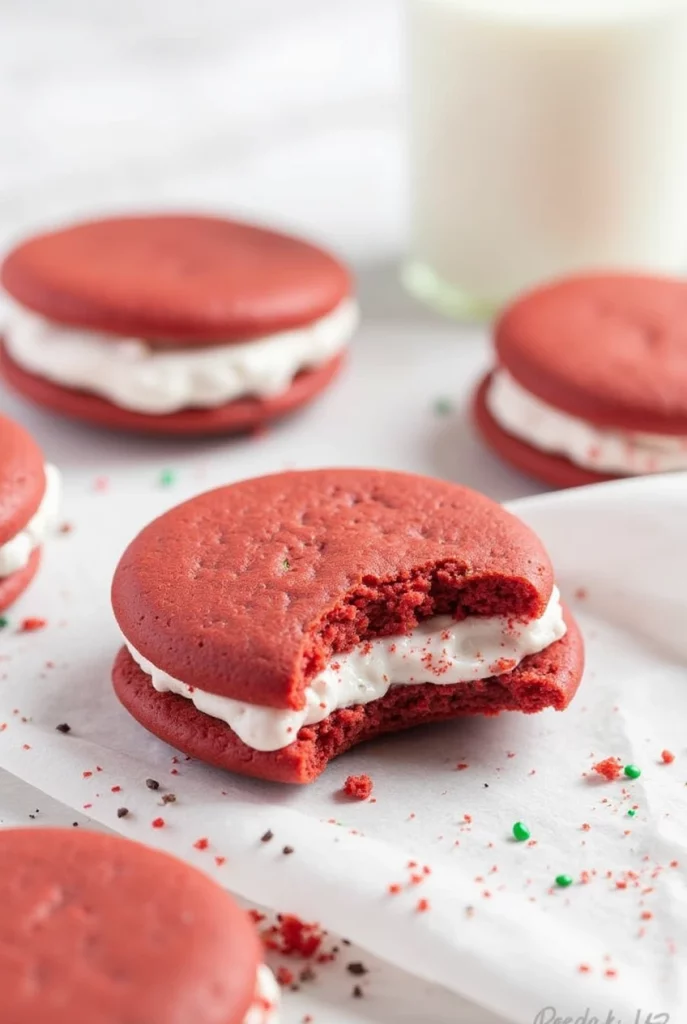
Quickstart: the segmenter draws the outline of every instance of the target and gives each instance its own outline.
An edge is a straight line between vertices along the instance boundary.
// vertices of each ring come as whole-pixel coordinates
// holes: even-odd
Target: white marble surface
[[[368,431],[394,430],[381,447],[387,466],[415,468],[477,486],[500,500],[534,492],[535,484],[503,467],[480,447],[465,420],[470,387],[489,357],[483,331],[457,328],[425,313],[401,293],[395,273],[404,238],[403,114],[399,9],[392,0],[125,0],[0,0],[0,246],[46,224],[104,211],[169,207],[220,210],[296,228],[331,246],[352,261],[358,274],[365,323],[355,343],[352,370],[331,399],[331,414],[340,416],[342,444],[335,452],[319,444],[306,416],[290,428],[292,442],[305,464],[369,460],[346,435],[349,418],[364,419]],[[316,1022],[401,1020],[459,1024],[497,1024],[493,1017],[382,965],[375,965],[375,999],[352,1012],[349,978],[333,970],[314,996],[289,1000],[286,1020],[295,1022],[316,1009]],[[25,422],[63,468],[88,466],[96,473],[130,458],[156,466],[178,454],[180,447],[132,442],[53,421],[10,396],[0,385],[0,408]],[[0,777],[0,820],[3,824],[71,822],[74,814],[6,775]],[[435,388],[418,394],[402,371],[407,352],[423,345],[436,365]],[[447,397],[455,408],[447,418],[433,413],[434,400]],[[408,417],[390,416],[390,409],[404,401]]]

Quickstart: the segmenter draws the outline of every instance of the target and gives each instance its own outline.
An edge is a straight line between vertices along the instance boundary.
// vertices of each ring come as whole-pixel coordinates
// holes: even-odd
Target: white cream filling
[[[191,700],[199,711],[225,722],[247,746],[260,751],[272,751],[284,748],[295,741],[301,727],[318,723],[337,710],[371,702],[384,696],[391,686],[425,683],[443,685],[476,681],[510,671],[526,657],[542,651],[566,633],[559,591],[554,587],[546,609],[540,618],[528,621],[517,620],[502,616],[487,617],[471,616],[457,623],[451,616],[437,616],[424,621],[408,635],[376,639],[360,645],[348,653],[335,656],[330,665],[317,675],[305,691],[305,706],[298,710],[271,708],[209,693],[174,678],[148,661],[124,638],[132,658],[151,679],[152,686],[159,692],[171,692]]]
[[[279,1010],[281,998],[280,989],[272,972],[266,965],[262,964],[258,968],[256,983],[255,1002],[244,1019],[243,1024],[279,1024]]]
[[[540,450],[564,456],[576,465],[596,471],[627,475],[643,474],[687,469],[687,437],[678,435],[665,435],[597,427],[588,422],[570,415],[546,403],[521,386],[504,368],[494,372],[486,397],[486,403],[493,418],[504,430]]]
[[[0,547],[0,578],[4,578],[26,567],[34,550],[42,544],[49,530],[54,524],[58,514],[61,492],[61,479],[57,468],[51,465],[45,465],[46,488],[40,506],[26,526],[16,535]]]
[[[13,302],[9,310],[3,340],[12,359],[23,369],[63,386],[93,393],[123,408],[150,415],[162,415],[189,408],[214,408],[244,396],[272,397],[287,390],[298,372],[324,364],[345,348],[360,318],[357,303],[351,298],[343,300],[332,312],[308,325],[240,343],[163,349],[153,347],[143,339],[108,335],[52,322]]]

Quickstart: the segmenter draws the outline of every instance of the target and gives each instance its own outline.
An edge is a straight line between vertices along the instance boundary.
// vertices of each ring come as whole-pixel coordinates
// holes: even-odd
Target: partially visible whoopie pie
[[[577,626],[560,601],[547,553],[530,529],[491,500],[463,487],[413,475],[364,469],[331,469],[283,473],[245,481],[204,494],[171,510],[145,528],[124,552],[111,587],[114,612],[125,642],[114,663],[113,682],[120,701],[148,729],[187,754],[232,771],[278,781],[311,782],[334,756],[380,734],[463,715],[566,708],[583,675],[583,645]]]
[[[540,288],[515,301],[503,314],[495,328],[497,367],[479,387],[475,404],[476,419],[486,441],[505,459],[526,472],[556,486],[575,486],[624,476],[687,469],[687,281],[646,276],[602,274],[565,279]]]
[[[206,434],[241,431],[261,425],[304,404],[326,387],[339,370],[358,317],[349,271],[329,253],[300,239],[256,226],[216,217],[174,214],[109,218],[82,223],[29,239],[8,253],[0,275],[11,302],[0,358],[3,375],[19,392],[50,410],[113,428],[168,434]]]
[[[0,972],[4,1024],[278,1024],[279,991],[271,972],[262,963],[261,945],[249,918],[222,888],[194,868],[170,856],[125,839],[85,829],[0,829]]]
[[[60,478],[56,467],[45,464],[42,452],[30,435],[17,423],[0,415],[0,612],[8,608],[28,586],[38,569],[42,544],[57,515],[60,495]]]

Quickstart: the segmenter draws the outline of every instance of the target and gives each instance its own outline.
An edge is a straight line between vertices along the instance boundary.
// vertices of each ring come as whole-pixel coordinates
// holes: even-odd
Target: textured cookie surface
[[[241,1024],[252,999],[260,956],[259,944],[249,920],[224,891],[190,866],[136,843],[85,830],[0,829],[0,971],[3,1024]]]
[[[487,405],[486,396],[492,376],[488,375],[480,384],[475,394],[473,405],[474,419],[484,439],[491,448],[506,461],[528,475],[558,488],[564,488],[588,485],[607,481],[616,478],[610,475],[603,475],[576,465],[564,457],[536,449],[525,442],[506,432],[494,419]]]
[[[202,409],[188,409],[165,415],[149,415],[121,408],[98,396],[64,387],[24,370],[14,362],[0,342],[0,370],[7,381],[20,394],[44,408],[65,416],[85,421],[105,428],[160,435],[205,436],[216,434],[245,432],[285,416],[316,397],[340,371],[345,357],[340,355],[317,368],[298,374],[288,389],[280,395],[269,398],[242,398],[216,408]]]
[[[300,707],[308,680],[327,663],[333,652],[349,649],[372,636],[403,633],[435,613],[537,616],[543,612],[553,586],[551,565],[539,541],[525,525],[490,500],[467,489],[425,477],[365,469],[287,472],[251,480],[201,495],[165,514],[142,531],[123,555],[113,581],[112,598],[115,615],[125,637],[154,665],[190,685],[241,700],[278,707]]]
[[[248,748],[225,723],[198,711],[189,700],[169,693],[158,693],[124,647],[120,652],[113,668],[113,684],[120,701],[145,728],[185,753],[222,768],[247,775],[287,783],[310,783],[320,774],[330,760],[357,744],[384,734],[467,715],[494,715],[507,710],[536,713],[549,706],[562,711],[572,700],[583,674],[584,654],[581,636],[571,616],[566,614],[568,633],[542,653],[525,658],[514,671],[475,683],[448,685],[416,685],[392,687],[385,696],[369,704],[336,711],[321,723],[301,729],[295,742],[280,750],[264,753]]]
[[[557,408],[598,425],[658,433],[687,434],[687,281],[652,277],[599,275],[562,280],[528,294],[508,308],[497,324],[495,338],[499,360],[524,388]]]
[[[208,216],[162,215],[112,218],[78,224],[27,240],[8,254],[1,271],[2,286],[20,303],[53,321],[175,344],[243,340],[305,324],[328,313],[350,292],[351,284],[347,271],[335,258],[305,241],[256,226]]]
[[[15,422],[0,415],[0,546],[17,535],[27,524],[39,507],[45,491],[44,459],[41,450],[28,433]]]

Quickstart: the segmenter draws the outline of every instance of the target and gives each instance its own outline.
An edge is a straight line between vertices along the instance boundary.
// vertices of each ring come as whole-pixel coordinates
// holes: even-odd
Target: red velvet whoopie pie
[[[248,916],[221,887],[199,871],[173,857],[129,840],[82,829],[0,829],[0,978],[2,982],[3,1024],[246,1024],[278,1024],[278,990],[274,978],[262,962],[262,945]]]
[[[6,417],[0,415],[0,612],[6,610],[28,587],[39,567],[42,543],[56,515],[60,489],[59,475],[55,467],[45,465],[43,454],[37,444],[23,427]]]
[[[543,286],[516,300],[502,315],[495,328],[497,367],[480,385],[475,398],[475,418],[485,441],[504,459],[530,475],[558,487],[577,486],[627,476],[687,469],[687,280],[627,274],[598,274],[568,278]]]
[[[212,216],[170,214],[114,217],[77,224],[28,239],[6,255],[0,277],[11,302],[0,353],[0,370],[15,390],[48,410],[110,428],[162,434],[209,434],[246,431],[291,412],[319,394],[339,372],[358,316],[349,273],[335,257],[306,241],[254,225]]]
[[[305,783],[317,778],[329,761],[358,743],[388,732],[465,715],[566,708],[576,692],[583,670],[583,643],[575,622],[560,601],[549,560],[538,538],[515,517],[485,497],[463,487],[414,475],[365,469],[328,469],[282,473],[245,481],[203,494],[169,511],[145,528],[122,555],[112,583],[113,610],[126,643],[115,659],[112,683],[121,702],[143,726],[181,751],[231,771],[282,782]]]

